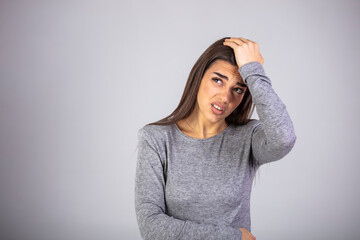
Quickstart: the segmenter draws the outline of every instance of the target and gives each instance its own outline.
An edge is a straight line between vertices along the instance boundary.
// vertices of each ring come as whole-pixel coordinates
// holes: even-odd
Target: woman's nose
[[[225,88],[221,95],[221,99],[223,103],[229,103],[229,100],[230,102],[232,98],[231,91],[232,90],[226,89]]]

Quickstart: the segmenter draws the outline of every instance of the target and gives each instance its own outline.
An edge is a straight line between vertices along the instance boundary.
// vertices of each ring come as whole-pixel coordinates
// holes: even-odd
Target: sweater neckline
[[[179,129],[179,128],[175,122],[174,124],[173,124],[176,130],[179,134],[180,135],[185,138],[193,141],[203,142],[204,141],[208,141],[213,139],[222,135],[227,131],[228,131],[229,128],[230,130],[231,125],[230,123],[224,130],[223,130],[217,134],[211,137],[207,138],[203,138],[203,139],[191,137],[187,135]]]

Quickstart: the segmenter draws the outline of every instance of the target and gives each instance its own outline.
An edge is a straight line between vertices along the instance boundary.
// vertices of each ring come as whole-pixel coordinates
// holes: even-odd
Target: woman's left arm
[[[292,149],[296,141],[296,137],[293,125],[285,106],[273,89],[270,79],[266,75],[262,66],[264,59],[260,53],[258,43],[244,38],[230,38],[225,40],[223,44],[230,47],[234,50],[236,61],[238,65],[240,74],[243,80],[247,85],[250,92],[260,120],[253,128],[251,143],[252,153],[254,159],[259,165],[281,159]]]
[[[240,74],[247,85],[251,94],[260,120],[253,130],[251,142],[253,158],[259,165],[281,159],[290,152],[294,145],[296,140],[296,137],[293,125],[285,105],[278,96],[272,87],[270,79],[265,75],[265,71],[260,63],[255,61],[242,65],[239,69]]]

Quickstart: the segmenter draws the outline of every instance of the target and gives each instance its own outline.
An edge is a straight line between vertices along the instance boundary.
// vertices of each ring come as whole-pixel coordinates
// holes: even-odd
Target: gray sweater
[[[254,102],[260,120],[254,119],[245,125],[239,126],[230,125],[223,131],[212,137],[204,139],[197,139],[186,135],[175,124],[163,126],[157,125],[146,125],[138,131],[138,147],[135,186],[135,207],[138,224],[142,238],[146,240],[179,239],[183,240],[202,239],[211,240],[215,239],[238,240],[242,239],[241,227],[251,231],[250,206],[250,198],[253,180],[256,170],[263,164],[279,160],[289,153],[295,144],[296,138],[292,122],[284,104],[273,90],[270,79],[266,76],[262,65],[258,62],[250,62],[240,67],[239,71],[242,78],[248,86]]]

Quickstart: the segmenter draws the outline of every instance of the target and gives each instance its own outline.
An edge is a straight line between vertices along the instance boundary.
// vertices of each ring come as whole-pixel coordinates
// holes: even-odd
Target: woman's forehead
[[[215,72],[221,73],[221,74],[226,76],[230,79],[228,80],[234,80],[238,81],[240,80],[242,81],[238,68],[235,66],[226,61],[222,60],[216,60],[210,67],[208,70],[208,74],[212,74]]]

